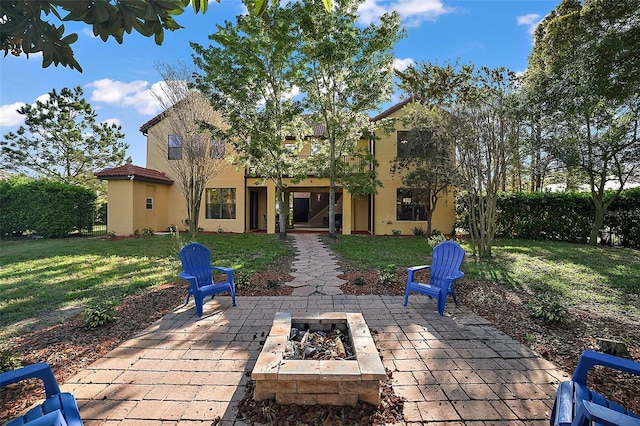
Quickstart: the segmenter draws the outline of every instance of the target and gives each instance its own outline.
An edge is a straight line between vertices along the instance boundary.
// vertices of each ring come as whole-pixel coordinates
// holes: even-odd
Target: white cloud
[[[148,88],[149,84],[147,81],[137,80],[128,83],[109,79],[101,79],[88,84],[86,87],[92,88],[91,101],[103,102],[112,105],[123,107],[131,107],[141,114],[155,114],[160,111],[161,107],[151,92],[152,88]]]
[[[0,126],[5,126],[9,127],[16,126],[23,124],[24,120],[24,116],[18,113],[17,110],[26,104],[21,102],[17,102],[12,104],[0,105]]]
[[[397,58],[394,61],[393,68],[399,71],[404,71],[406,68],[415,63],[415,62],[412,58],[408,57],[403,59]]]
[[[368,25],[377,20],[382,14],[394,11],[398,12],[403,22],[407,26],[418,26],[424,21],[432,21],[436,19],[441,15],[452,12],[454,10],[445,6],[441,0],[366,0],[359,8],[360,17],[359,21],[361,24]]]
[[[533,34],[537,25],[541,22],[541,18],[539,14],[532,13],[532,14],[523,15],[516,18],[518,27],[523,25],[526,26],[529,34]]]

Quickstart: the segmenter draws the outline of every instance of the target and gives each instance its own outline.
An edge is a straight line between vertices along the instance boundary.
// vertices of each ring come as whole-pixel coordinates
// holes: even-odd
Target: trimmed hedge
[[[47,238],[68,236],[70,232],[77,229],[80,211],[85,211],[94,209],[96,198],[95,192],[79,186],[44,180],[35,180],[31,181],[18,177],[0,181],[0,237],[23,235],[30,232]]]
[[[497,203],[498,213],[496,236],[511,238],[556,240],[579,243],[586,243],[590,234],[591,226],[595,216],[595,209],[589,193],[577,193],[538,192],[534,193],[503,193],[499,195]],[[605,217],[604,228],[601,232],[603,242],[633,247],[640,247],[640,187],[623,191],[618,199],[610,206]],[[458,195],[456,205],[458,220],[458,226],[468,231],[466,199]],[[605,195],[605,200],[615,194],[609,190]]]

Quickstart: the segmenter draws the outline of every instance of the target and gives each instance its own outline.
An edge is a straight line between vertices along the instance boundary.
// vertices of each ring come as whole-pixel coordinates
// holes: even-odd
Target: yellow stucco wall
[[[398,230],[404,235],[412,235],[414,228],[419,227],[426,229],[426,221],[400,221],[396,219],[397,204],[396,206],[397,189],[402,187],[402,175],[393,175],[390,170],[392,162],[397,153],[397,130],[406,130],[400,120],[396,120],[395,130],[388,134],[381,130],[376,132],[377,139],[374,146],[374,154],[379,163],[378,176],[384,187],[378,189],[378,193],[375,198],[374,209],[373,232],[377,235],[392,235],[393,230]],[[448,234],[452,232],[455,221],[455,204],[453,191],[450,191],[446,197],[438,201],[437,206],[432,218],[432,230],[437,230],[443,233]],[[399,109],[388,117],[396,118],[401,117],[403,109]]]
[[[133,233],[134,206],[133,201],[133,183],[128,180],[109,180],[108,182],[107,227],[109,232],[113,232],[117,235],[129,235]]]
[[[185,198],[180,188],[180,183],[170,165],[167,157],[166,146],[168,142],[168,134],[173,133],[165,120],[160,122],[148,130],[147,139],[147,168],[164,172],[175,183],[169,187],[164,197],[166,213],[164,217],[156,216],[157,230],[166,230],[169,226],[174,225],[180,230],[186,230],[185,221],[187,217],[187,211]],[[245,214],[246,197],[244,171],[231,164],[227,163],[218,175],[207,184],[205,188],[234,188],[236,192],[236,219],[206,219],[206,193],[203,195],[199,218],[199,227],[206,231],[219,231],[239,233],[245,232]]]

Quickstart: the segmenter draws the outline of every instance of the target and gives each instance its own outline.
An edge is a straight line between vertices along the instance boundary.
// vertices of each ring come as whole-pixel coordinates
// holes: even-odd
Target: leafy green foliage
[[[112,300],[108,300],[106,301],[100,301],[92,304],[85,309],[82,314],[84,322],[86,328],[93,329],[104,326],[116,319],[115,310],[117,303]]]
[[[544,322],[549,323],[567,323],[569,320],[569,315],[567,307],[560,300],[561,296],[547,292],[536,295],[536,296],[532,301],[528,302],[526,306],[530,311],[531,316]]]
[[[355,285],[362,286],[366,285],[366,280],[362,277],[359,276],[354,279],[352,283]]]
[[[266,284],[266,287],[269,289],[279,288],[281,286],[281,282],[278,280],[268,280]]]
[[[538,240],[557,240],[580,243],[585,243],[589,237],[595,211],[593,202],[589,193],[568,192],[537,192],[533,193],[501,193],[496,200],[499,213],[496,224],[496,233],[502,237]],[[601,231],[608,229],[620,237],[622,246],[640,247],[640,187],[622,191],[609,207],[609,213],[605,218]],[[468,219],[467,198],[458,196],[456,207],[458,226],[468,230]],[[614,191],[608,191],[603,194],[605,202],[617,195]],[[603,233],[607,238],[609,233]]]
[[[143,228],[143,236],[150,236],[154,235],[154,230],[151,228],[145,227],[147,228]]]
[[[130,34],[134,30],[146,37],[154,36],[156,44],[161,45],[164,40],[164,29],[173,31],[182,28],[173,18],[182,13],[190,2],[195,12],[206,12],[209,0],[159,0],[155,1],[131,0],[63,1],[40,0],[36,2],[25,0],[3,0],[0,4],[0,15],[3,19],[0,35],[0,48],[5,51],[5,56],[10,52],[15,56],[35,54],[42,51],[43,58],[42,67],[46,68],[52,64],[66,66],[82,72],[82,68],[75,58],[71,44],[77,41],[78,35],[74,33],[65,36],[65,25],[58,26],[42,17],[55,18],[61,22],[75,21],[86,23],[92,27],[94,35],[105,41],[112,36],[119,44],[123,43],[124,33]]]
[[[425,235],[426,234],[426,230],[422,227],[421,226],[417,226],[412,229],[412,231],[413,235],[417,237],[421,237]]]
[[[234,273],[234,283],[237,290],[241,290],[249,288],[251,284],[251,278],[252,274],[249,272],[243,271],[238,271]]]
[[[391,285],[395,282],[397,271],[397,265],[393,264],[388,264],[378,270],[378,282],[382,285]]]
[[[0,160],[10,170],[34,174],[38,177],[42,177],[66,183],[82,185],[88,188],[98,189],[100,185],[94,173],[99,170],[120,165],[131,158],[125,157],[129,145],[120,141],[125,136],[121,132],[121,127],[114,124],[97,123],[97,114],[83,97],[82,87],[64,88],[59,92],[54,89],[50,92],[47,101],[37,101],[35,105],[28,104],[20,108],[19,113],[25,117],[25,126],[20,126],[16,132],[9,132],[0,143]]]
[[[446,237],[440,233],[432,233],[432,235],[426,239],[428,243],[432,248],[441,243],[445,241],[446,241]]]
[[[0,203],[2,207],[0,211],[0,237],[12,236],[32,232],[43,237],[67,237],[71,231],[78,228],[80,212],[94,209],[96,197],[95,192],[79,186],[44,180],[30,181],[19,178],[12,178],[7,180],[0,181]]]
[[[14,370],[18,368],[22,367],[21,357],[19,355],[15,354],[8,350],[0,351],[0,373]]]

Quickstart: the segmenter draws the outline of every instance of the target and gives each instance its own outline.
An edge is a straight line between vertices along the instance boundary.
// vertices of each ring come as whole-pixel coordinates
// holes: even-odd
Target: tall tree
[[[124,137],[119,125],[96,122],[97,114],[83,97],[83,91],[79,86],[74,89],[64,88],[59,92],[54,89],[48,95],[47,100],[37,101],[35,105],[27,104],[17,111],[25,117],[25,125],[19,127],[17,131],[6,134],[0,144],[0,157],[4,166],[8,169],[35,175],[66,183],[75,184],[95,189],[99,188],[99,183],[94,174],[98,170],[132,161],[126,157],[127,143],[118,141]]]
[[[601,0],[563,0],[543,21],[536,30],[534,44],[526,77],[527,84],[538,100],[537,106],[553,125],[548,130],[553,133],[553,143],[549,145],[548,150],[568,168],[580,169],[587,176],[595,212],[589,243],[596,245],[608,206],[615,201],[629,178],[640,170],[640,142],[638,138],[640,79],[636,71],[640,63],[637,53],[637,47],[640,41],[640,3],[634,0],[615,0],[606,2]],[[605,201],[604,192],[608,182],[614,182],[617,189],[616,194]]]
[[[398,73],[403,90],[430,102],[447,112],[443,117],[447,120],[443,130],[445,137],[455,141],[456,159],[460,171],[458,185],[464,192],[469,215],[470,234],[475,254],[482,258],[491,256],[492,246],[496,231],[497,197],[504,184],[507,169],[517,142],[519,127],[509,106],[515,75],[504,68],[490,69],[484,67],[477,70],[470,64],[459,67],[450,64],[443,66],[425,63]]]
[[[297,6],[298,34],[302,43],[296,60],[305,65],[296,80],[305,96],[305,108],[312,113],[312,121],[325,127],[326,131],[325,140],[328,164],[329,191],[329,235],[335,239],[335,195],[341,167],[345,165],[340,159],[344,156],[349,156],[357,152],[357,144],[369,122],[367,113],[377,108],[381,103],[390,99],[393,74],[394,46],[404,35],[397,12],[380,16],[380,23],[361,28],[356,25],[359,6],[364,0],[346,0],[335,3],[330,13],[325,13],[319,6],[320,0],[304,0],[304,7]],[[344,184],[350,184],[346,178]]]
[[[223,121],[219,113],[212,108],[207,99],[191,88],[193,72],[186,64],[181,63],[171,64],[157,64],[156,69],[162,77],[162,83],[158,92],[154,92],[154,96],[166,110],[163,120],[167,125],[163,128],[169,133],[168,140],[165,140],[166,134],[152,136],[164,138],[159,143],[167,162],[171,177],[177,181],[185,199],[187,211],[187,223],[190,235],[195,237],[199,228],[199,219],[202,199],[207,183],[221,173],[228,164],[226,156],[227,141],[218,138],[202,127],[203,123],[212,125],[223,126]]]
[[[294,53],[299,47],[299,40],[292,31],[295,14],[295,10],[291,4],[278,8],[270,8],[260,16],[237,16],[235,25],[228,21],[209,37],[216,44],[206,48],[198,44],[192,43],[195,53],[195,62],[200,71],[196,78],[196,86],[210,101],[213,108],[221,112],[228,127],[216,129],[234,145],[238,163],[247,167],[263,180],[271,180],[275,186],[280,238],[286,239],[286,221],[288,209],[284,202],[285,178],[301,179],[306,176],[304,164],[298,159],[297,150],[311,130],[303,118],[301,104],[291,98],[296,90],[293,84],[293,75],[300,71],[299,62],[294,60]],[[286,137],[294,137],[288,144],[284,144]]]
[[[447,136],[446,129],[446,118],[442,117],[447,113],[438,108],[416,101],[405,107],[405,112],[401,120],[405,128],[409,129],[406,140],[399,142],[404,144],[404,148],[398,147],[398,155],[391,165],[391,172],[402,176],[403,185],[412,190],[412,196],[419,198],[425,205],[427,236],[432,234],[432,216],[440,199],[453,189],[453,185],[457,182],[458,168],[456,164],[454,141]]]

